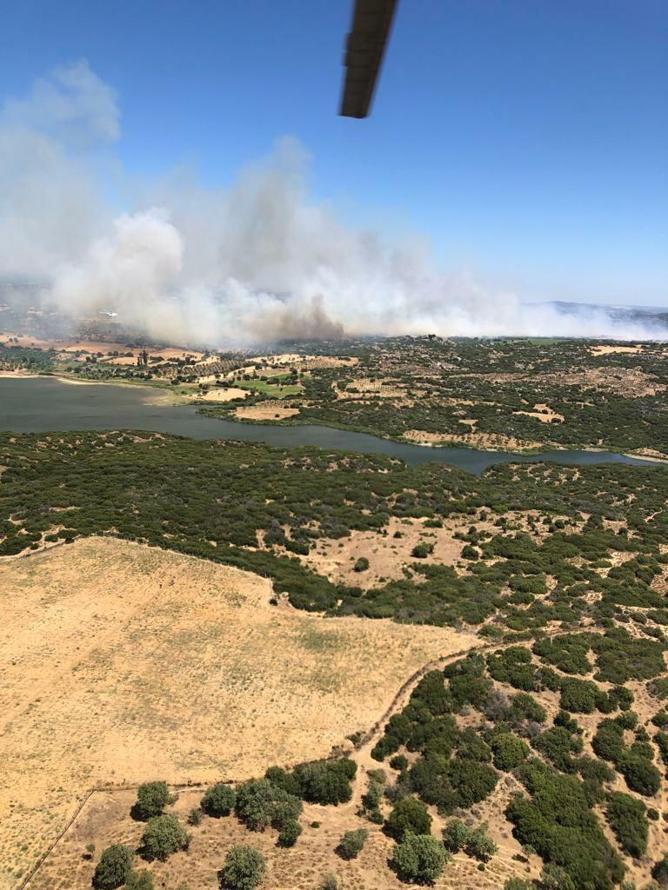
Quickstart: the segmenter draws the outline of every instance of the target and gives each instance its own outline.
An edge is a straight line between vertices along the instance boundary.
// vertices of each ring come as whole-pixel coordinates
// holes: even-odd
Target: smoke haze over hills
[[[281,138],[268,158],[245,168],[228,190],[211,190],[173,178],[128,189],[133,197],[109,200],[110,183],[127,182],[113,150],[121,135],[118,97],[83,61],[57,70],[36,83],[28,97],[7,102],[0,112],[0,280],[40,280],[40,300],[75,319],[111,309],[122,323],[155,339],[212,346],[304,337],[338,337],[348,334],[388,334],[597,336],[624,339],[666,337],[665,323],[641,312],[616,312],[592,305],[570,312],[556,304],[528,304],[526,295],[490,292],[468,275],[440,271],[424,243],[390,243],[378,234],[345,227],[327,207],[310,200],[306,187],[307,155],[295,139]]]

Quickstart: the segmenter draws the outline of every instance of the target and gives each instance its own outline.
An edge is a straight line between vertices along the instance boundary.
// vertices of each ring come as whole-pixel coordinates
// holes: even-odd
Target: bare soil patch
[[[106,783],[137,783],[155,777],[174,783],[213,781],[221,777],[246,778],[263,772],[269,763],[287,764],[324,756],[352,732],[368,728],[384,713],[403,681],[425,662],[475,644],[474,636],[449,629],[352,618],[330,620],[269,603],[272,583],[255,575],[194,558],[107,538],[90,538],[33,557],[0,564],[0,604],[4,618],[0,630],[0,758],[0,888],[11,888],[57,835],[88,789]],[[77,887],[70,872],[58,886]],[[35,887],[57,886],[36,882]]]

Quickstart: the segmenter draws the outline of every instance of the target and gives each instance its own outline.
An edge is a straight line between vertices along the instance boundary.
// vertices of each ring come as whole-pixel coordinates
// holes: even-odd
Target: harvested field
[[[0,787],[0,888],[11,888],[58,834],[87,790],[101,783],[135,783],[158,777],[173,783],[247,777],[263,772],[270,763],[293,763],[326,755],[350,733],[368,727],[385,712],[402,682],[426,661],[473,645],[475,637],[448,629],[356,619],[326,619],[269,603],[272,583],[253,574],[193,558],[112,539],[91,538],[32,557],[0,564],[0,599],[4,621],[0,633],[0,701],[2,716],[0,751],[4,766]],[[62,883],[32,886],[75,886],[67,875]]]
[[[596,345],[591,347],[590,351],[593,355],[622,354],[639,354],[642,350],[642,344],[624,346],[620,345]]]
[[[226,402],[241,398],[246,398],[250,391],[236,387],[224,387],[222,388],[214,388],[203,394],[198,394],[197,398],[205,401],[222,402]]]
[[[270,402],[261,402],[251,406],[235,408],[235,416],[240,419],[251,420],[271,421],[277,419],[281,420],[300,414],[299,408],[282,405],[274,401]]]

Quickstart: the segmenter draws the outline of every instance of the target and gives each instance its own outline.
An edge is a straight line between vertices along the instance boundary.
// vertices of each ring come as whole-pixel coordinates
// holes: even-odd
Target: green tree
[[[264,858],[259,851],[249,846],[240,845],[230,849],[226,856],[224,864],[219,874],[220,887],[226,890],[252,890],[260,884],[266,871],[266,867]]]
[[[114,890],[124,885],[130,875],[134,853],[128,846],[116,844],[109,847],[104,850],[96,867],[93,879],[93,886],[99,890]]]
[[[227,816],[235,806],[236,799],[236,795],[233,789],[228,785],[222,782],[214,785],[208,788],[202,798],[201,803],[201,808],[206,814],[217,818]]]
[[[189,841],[187,833],[176,817],[170,814],[165,814],[149,819],[142,837],[142,852],[146,859],[166,860],[168,856],[180,850],[186,849]]]
[[[486,862],[497,852],[497,846],[487,833],[487,824],[483,824],[476,827],[470,834],[464,848],[466,853],[479,861]]]
[[[238,817],[253,831],[262,831],[271,824],[279,827],[289,819],[298,819],[301,813],[302,805],[300,800],[266,779],[258,779],[246,782],[237,790],[235,809]]]
[[[397,802],[385,824],[386,833],[398,841],[402,841],[408,832],[418,835],[426,835],[430,833],[432,819],[424,803],[416,798],[408,795]]]
[[[657,768],[646,758],[632,754],[623,753],[619,768],[623,775],[629,788],[645,796],[653,796],[659,792],[661,781],[661,776]]]
[[[442,872],[448,858],[445,848],[437,839],[430,835],[422,835],[408,834],[401,843],[397,845],[390,861],[391,866],[401,880],[409,882],[426,884],[435,882]]]
[[[470,828],[460,819],[456,818],[449,821],[443,831],[443,842],[447,850],[453,853],[457,853],[464,848],[470,837]]]
[[[529,748],[523,740],[513,733],[509,732],[503,732],[494,735],[490,743],[493,753],[493,762],[495,767],[503,771],[511,771],[518,766],[525,760],[529,753]]]
[[[576,885],[568,873],[564,869],[557,865],[549,863],[542,870],[539,882],[539,886],[540,890],[576,890]]]
[[[302,828],[297,820],[290,818],[285,820],[281,826],[277,841],[278,845],[282,847],[291,847],[295,844],[302,832]]]
[[[137,799],[132,809],[132,813],[133,817],[142,821],[146,821],[151,818],[161,815],[165,807],[169,802],[169,793],[167,785],[164,781],[155,781],[140,785],[137,792]]]
[[[648,825],[645,805],[640,801],[626,794],[619,792],[614,792],[610,794],[606,808],[606,817],[617,839],[624,850],[632,856],[637,858],[643,855],[647,849],[648,831]]]

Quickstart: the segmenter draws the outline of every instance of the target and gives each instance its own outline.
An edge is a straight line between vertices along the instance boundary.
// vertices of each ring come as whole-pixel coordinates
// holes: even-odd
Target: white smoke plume
[[[41,276],[48,281],[47,299],[74,318],[112,309],[123,323],[158,340],[196,345],[218,346],[301,337],[338,337],[348,334],[527,335],[602,336],[630,339],[657,335],[641,325],[619,324],[602,310],[573,318],[544,305],[525,306],[515,294],[489,293],[465,276],[443,274],[430,260],[427,248],[414,244],[389,244],[375,234],[344,227],[327,208],[309,201],[305,186],[306,155],[296,141],[283,138],[266,161],[247,168],[227,192],[209,191],[192,184],[145,186],[142,197],[123,213],[114,213],[103,199],[112,164],[109,152],[120,135],[120,116],[114,92],[81,61],[37,82],[28,99],[8,101],[0,112],[0,278]]]

